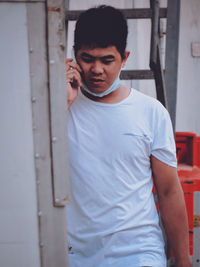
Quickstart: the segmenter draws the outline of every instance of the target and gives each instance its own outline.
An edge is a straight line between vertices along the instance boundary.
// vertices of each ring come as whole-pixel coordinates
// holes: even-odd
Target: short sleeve
[[[175,142],[174,137],[171,120],[168,112],[164,107],[160,105],[159,108],[156,113],[154,119],[155,119],[154,124],[154,133],[152,145],[151,154],[158,159],[168,165],[173,167],[177,167],[176,150]]]

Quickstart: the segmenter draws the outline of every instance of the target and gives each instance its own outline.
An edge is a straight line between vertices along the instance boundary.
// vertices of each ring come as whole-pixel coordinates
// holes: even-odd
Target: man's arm
[[[180,183],[177,173],[177,169],[169,166],[159,160],[153,156],[151,156],[151,160],[154,182],[156,189],[158,197],[159,207],[165,231],[171,247],[175,256],[176,263],[176,267],[192,267],[189,254],[189,240],[188,223],[186,210],[183,192]]]

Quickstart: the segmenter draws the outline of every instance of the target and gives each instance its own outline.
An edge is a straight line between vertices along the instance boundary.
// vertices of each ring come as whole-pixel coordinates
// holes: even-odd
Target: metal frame
[[[152,9],[150,8],[136,8],[132,9],[119,9],[124,15],[126,19],[148,19],[152,18],[153,14],[152,13]],[[77,20],[81,12],[83,12],[83,10],[67,10],[66,8],[65,17],[66,21],[71,20],[69,21]],[[167,14],[167,9],[165,8],[160,8],[159,11],[159,17],[162,18],[166,18]]]
[[[150,79],[154,79],[154,74],[152,70],[122,70],[120,75],[120,79],[125,80],[133,80]]]
[[[159,1],[157,0],[150,0],[150,5],[152,10],[151,29],[151,36],[150,57],[150,64],[149,62],[150,67],[154,74],[155,81],[156,87],[157,98],[167,109],[168,107],[166,93],[164,77],[163,68],[161,61],[160,47],[159,40]]]
[[[68,163],[68,142],[67,119],[67,106],[66,102],[67,96],[66,88],[65,59],[65,44],[66,40],[65,31],[65,24],[63,2],[62,0],[50,0],[47,2],[48,6],[48,46],[49,68],[49,76],[50,98],[50,109],[52,149],[52,163],[53,185],[54,205],[64,207],[69,200],[69,185],[68,172],[69,168]]]
[[[62,157],[65,152],[68,156],[66,142],[62,139],[66,135],[60,132],[66,127],[55,122],[56,116],[60,116],[61,108],[66,120],[66,107],[63,107],[63,103],[66,99],[64,72],[65,66],[65,51],[63,43],[58,46],[57,42],[52,40],[52,34],[55,34],[55,39],[61,40],[59,37],[63,35],[65,30],[64,28],[57,28],[59,19],[50,12],[59,12],[62,17],[63,1],[54,0],[47,3],[27,3],[27,17],[29,42],[30,60],[31,94],[33,122],[33,129],[36,177],[37,186],[38,208],[39,239],[41,267],[68,267],[68,253],[66,219],[66,212],[64,206],[65,200],[57,204],[55,197],[59,196],[61,200],[66,196],[66,190],[59,187],[65,184],[62,179],[67,179],[67,175],[60,177],[61,173],[66,170],[62,160],[60,165],[62,169],[57,174],[58,162],[54,162],[55,156]],[[53,79],[57,81],[57,87],[59,91],[59,96],[55,98],[55,85]],[[56,71],[51,59],[51,55],[55,55],[55,64],[58,69]],[[48,25],[52,27],[52,33],[48,32],[48,43],[46,38],[47,36]],[[60,103],[61,94],[63,98],[60,109],[56,110],[56,108]],[[58,71],[62,69],[61,74],[56,77]],[[67,124],[67,121],[62,121],[62,124]],[[57,139],[51,138],[56,134]],[[58,143],[63,143],[63,147]],[[64,160],[68,160],[65,156]],[[56,207],[55,204],[60,206]]]
[[[178,54],[179,38],[179,34],[180,12],[180,0],[168,0],[167,17],[167,23],[166,42],[166,46],[165,69],[165,76],[166,94],[168,101],[168,110],[170,114],[172,122],[173,127],[175,130],[176,116],[176,107],[177,89],[178,67]]]

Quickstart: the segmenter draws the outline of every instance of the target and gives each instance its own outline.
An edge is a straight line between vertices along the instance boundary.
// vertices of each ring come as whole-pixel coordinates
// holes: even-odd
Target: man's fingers
[[[73,58],[67,58],[66,60],[66,64],[73,61]]]
[[[69,63],[68,63],[70,68],[75,69],[79,72],[83,72],[82,71],[79,65],[73,61]]]
[[[73,85],[75,85],[79,87],[80,85],[81,87],[81,78],[80,74],[77,70],[73,69],[69,69],[71,70],[67,71],[67,82],[69,82]]]
[[[66,67],[67,71],[72,68],[77,70],[78,72],[82,72],[82,71],[79,65],[75,62],[74,62],[72,58],[68,58],[67,60],[66,58],[66,63],[67,69]]]

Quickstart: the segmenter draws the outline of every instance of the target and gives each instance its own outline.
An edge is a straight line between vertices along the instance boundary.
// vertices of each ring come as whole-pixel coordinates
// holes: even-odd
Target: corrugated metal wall
[[[40,267],[37,212],[36,182],[35,176],[34,155],[32,126],[31,93],[29,74],[29,59],[27,19],[27,11],[25,3],[0,3],[0,34],[1,38],[0,45],[0,84],[0,119],[1,123],[0,138],[0,201],[0,267]]]

